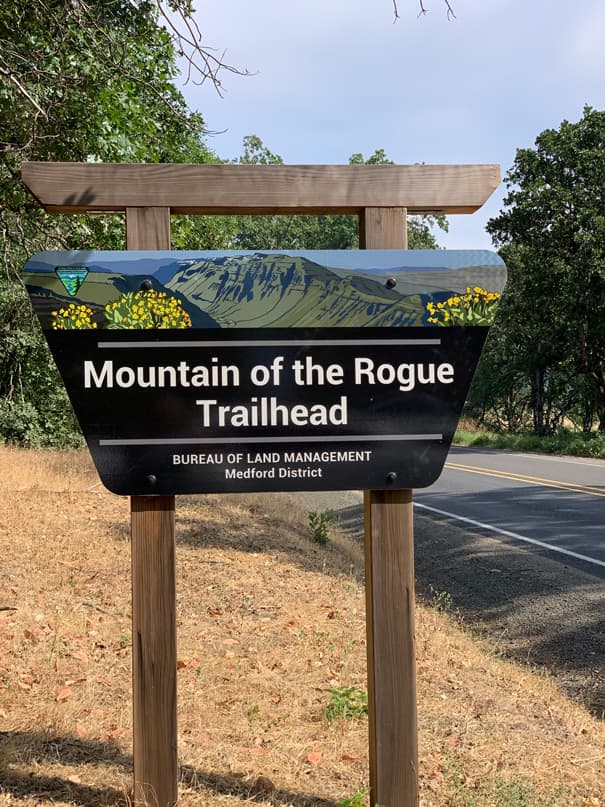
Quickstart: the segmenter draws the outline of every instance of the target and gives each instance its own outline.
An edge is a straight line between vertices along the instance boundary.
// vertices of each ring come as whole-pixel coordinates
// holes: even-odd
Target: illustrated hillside
[[[43,271],[38,269],[27,276],[26,285],[32,301],[44,327],[49,327],[52,311],[67,306],[74,301],[88,305],[94,313],[95,320],[100,323],[103,319],[103,310],[107,304],[118,299],[122,294],[139,291],[143,283],[151,279],[153,288],[157,291],[173,295],[153,274],[135,274],[103,271],[91,265],[86,280],[77,288],[77,296],[72,296],[55,271]],[[217,327],[217,323],[195,306],[182,299],[183,307],[191,314],[194,327],[203,328]],[[179,265],[174,264],[170,275],[174,274]]]
[[[243,256],[230,256],[199,261],[177,272],[166,284],[169,289],[210,316],[221,327],[290,327],[387,326],[420,325],[425,313],[421,294],[402,296],[397,290],[387,288],[384,282],[354,274],[340,275],[303,257],[293,257],[281,254],[272,255],[254,254]]]
[[[501,266],[472,264],[472,252],[468,265],[446,266],[445,254],[433,253],[435,264],[416,266],[412,256],[405,266],[348,268],[345,253],[329,255],[333,262],[345,264],[326,266],[316,254],[256,252],[228,253],[137,253],[132,258],[109,252],[107,258],[101,253],[44,253],[30,259],[25,271],[25,283],[44,328],[52,327],[53,316],[73,303],[89,306],[94,327],[106,327],[104,308],[124,295],[147,287],[176,299],[189,316],[193,328],[394,327],[428,325],[427,303],[438,303],[478,282],[486,289],[500,290],[503,284]]]

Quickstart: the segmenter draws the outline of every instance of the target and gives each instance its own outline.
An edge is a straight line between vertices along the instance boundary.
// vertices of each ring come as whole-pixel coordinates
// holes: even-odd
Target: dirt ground
[[[572,698],[580,702],[602,720],[605,716],[605,585],[602,572],[582,564],[562,563],[559,557],[512,540],[504,541],[487,531],[465,529],[450,519],[429,515],[418,509],[415,514],[415,567],[417,592],[425,602],[439,603],[442,608],[457,616],[468,629],[485,638],[505,656],[537,670],[545,669]],[[339,526],[351,539],[361,544],[363,537],[361,494],[354,492],[322,494],[323,500],[316,501],[315,494],[297,494],[298,501],[306,508],[332,506],[337,513]]]
[[[177,499],[178,749],[181,771],[179,805],[234,807],[252,802],[267,807],[358,807],[368,786],[367,719],[363,713],[342,712],[329,716],[334,701],[366,690],[363,564],[359,542],[335,530],[326,546],[313,543],[304,507],[286,506],[281,496],[232,497],[202,496]],[[82,452],[46,453],[0,448],[0,806],[128,805],[132,773],[130,558],[128,500],[105,492]],[[442,613],[443,596],[418,607],[417,628],[420,794],[423,807],[603,807],[605,772],[605,726],[580,704],[570,700],[551,677],[503,659],[497,645],[477,641],[454,613]]]

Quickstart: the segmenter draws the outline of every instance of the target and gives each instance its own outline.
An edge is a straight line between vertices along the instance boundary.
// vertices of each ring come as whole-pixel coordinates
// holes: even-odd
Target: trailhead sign
[[[430,485],[441,472],[507,274],[497,254],[486,251],[428,251],[366,250],[359,251],[151,252],[46,252],[30,258],[23,273],[26,285],[103,483],[111,492],[126,495],[220,492],[414,488]]]

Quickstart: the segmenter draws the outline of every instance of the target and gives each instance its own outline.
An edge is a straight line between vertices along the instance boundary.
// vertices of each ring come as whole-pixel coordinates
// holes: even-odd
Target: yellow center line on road
[[[449,469],[515,481],[522,482],[533,485],[550,487],[594,496],[605,497],[605,488],[599,488],[587,486],[579,484],[565,482],[509,472],[490,469],[480,469],[475,467],[453,462],[446,462],[445,467]]]

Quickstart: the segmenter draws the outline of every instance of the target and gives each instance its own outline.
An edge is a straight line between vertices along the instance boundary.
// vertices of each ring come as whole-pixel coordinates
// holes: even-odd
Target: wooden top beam
[[[165,207],[175,214],[278,214],[358,213],[366,207],[405,207],[411,213],[471,213],[482,206],[499,184],[501,171],[498,165],[237,165],[138,164],[25,162],[22,167],[23,182],[47,211],[57,213],[80,213],[90,211],[124,211],[128,207]]]

